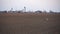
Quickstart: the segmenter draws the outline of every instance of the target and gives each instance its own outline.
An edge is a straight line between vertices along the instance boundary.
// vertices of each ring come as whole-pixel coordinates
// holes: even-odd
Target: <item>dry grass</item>
[[[17,13],[15,14],[11,13],[13,14],[7,13],[3,13],[5,14],[0,14],[0,34],[59,34],[60,30],[60,14],[41,14],[43,13],[39,14],[21,14]]]

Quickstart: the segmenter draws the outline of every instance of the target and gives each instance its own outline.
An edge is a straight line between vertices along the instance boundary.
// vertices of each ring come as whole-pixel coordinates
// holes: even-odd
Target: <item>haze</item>
[[[24,6],[28,9],[25,10],[29,11],[29,10],[33,11],[40,10],[44,11],[44,10],[48,11],[51,10],[56,12],[60,12],[60,0],[0,0],[0,11],[7,10],[11,10],[9,9],[13,8],[13,10],[21,10],[25,7]]]

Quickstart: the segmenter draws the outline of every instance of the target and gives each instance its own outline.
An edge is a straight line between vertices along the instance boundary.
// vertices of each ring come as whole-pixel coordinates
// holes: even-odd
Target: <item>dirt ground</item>
[[[0,34],[60,34],[60,14],[0,14]]]

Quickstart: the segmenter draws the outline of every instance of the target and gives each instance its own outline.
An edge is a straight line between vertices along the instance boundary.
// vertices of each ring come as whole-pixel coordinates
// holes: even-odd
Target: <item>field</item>
[[[60,34],[60,14],[42,14],[44,13],[38,14],[21,14],[17,13],[15,14],[11,13],[13,14],[9,13],[3,13],[5,14],[0,14],[0,34]]]

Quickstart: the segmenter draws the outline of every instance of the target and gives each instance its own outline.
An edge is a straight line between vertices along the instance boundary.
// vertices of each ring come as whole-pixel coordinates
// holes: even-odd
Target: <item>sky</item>
[[[44,11],[44,10],[48,11],[51,10],[55,12],[60,12],[60,0],[0,0],[0,11],[7,10],[11,10],[9,9],[13,8],[13,10],[20,10],[24,9],[24,5],[25,6],[27,11],[34,11],[39,10]]]

